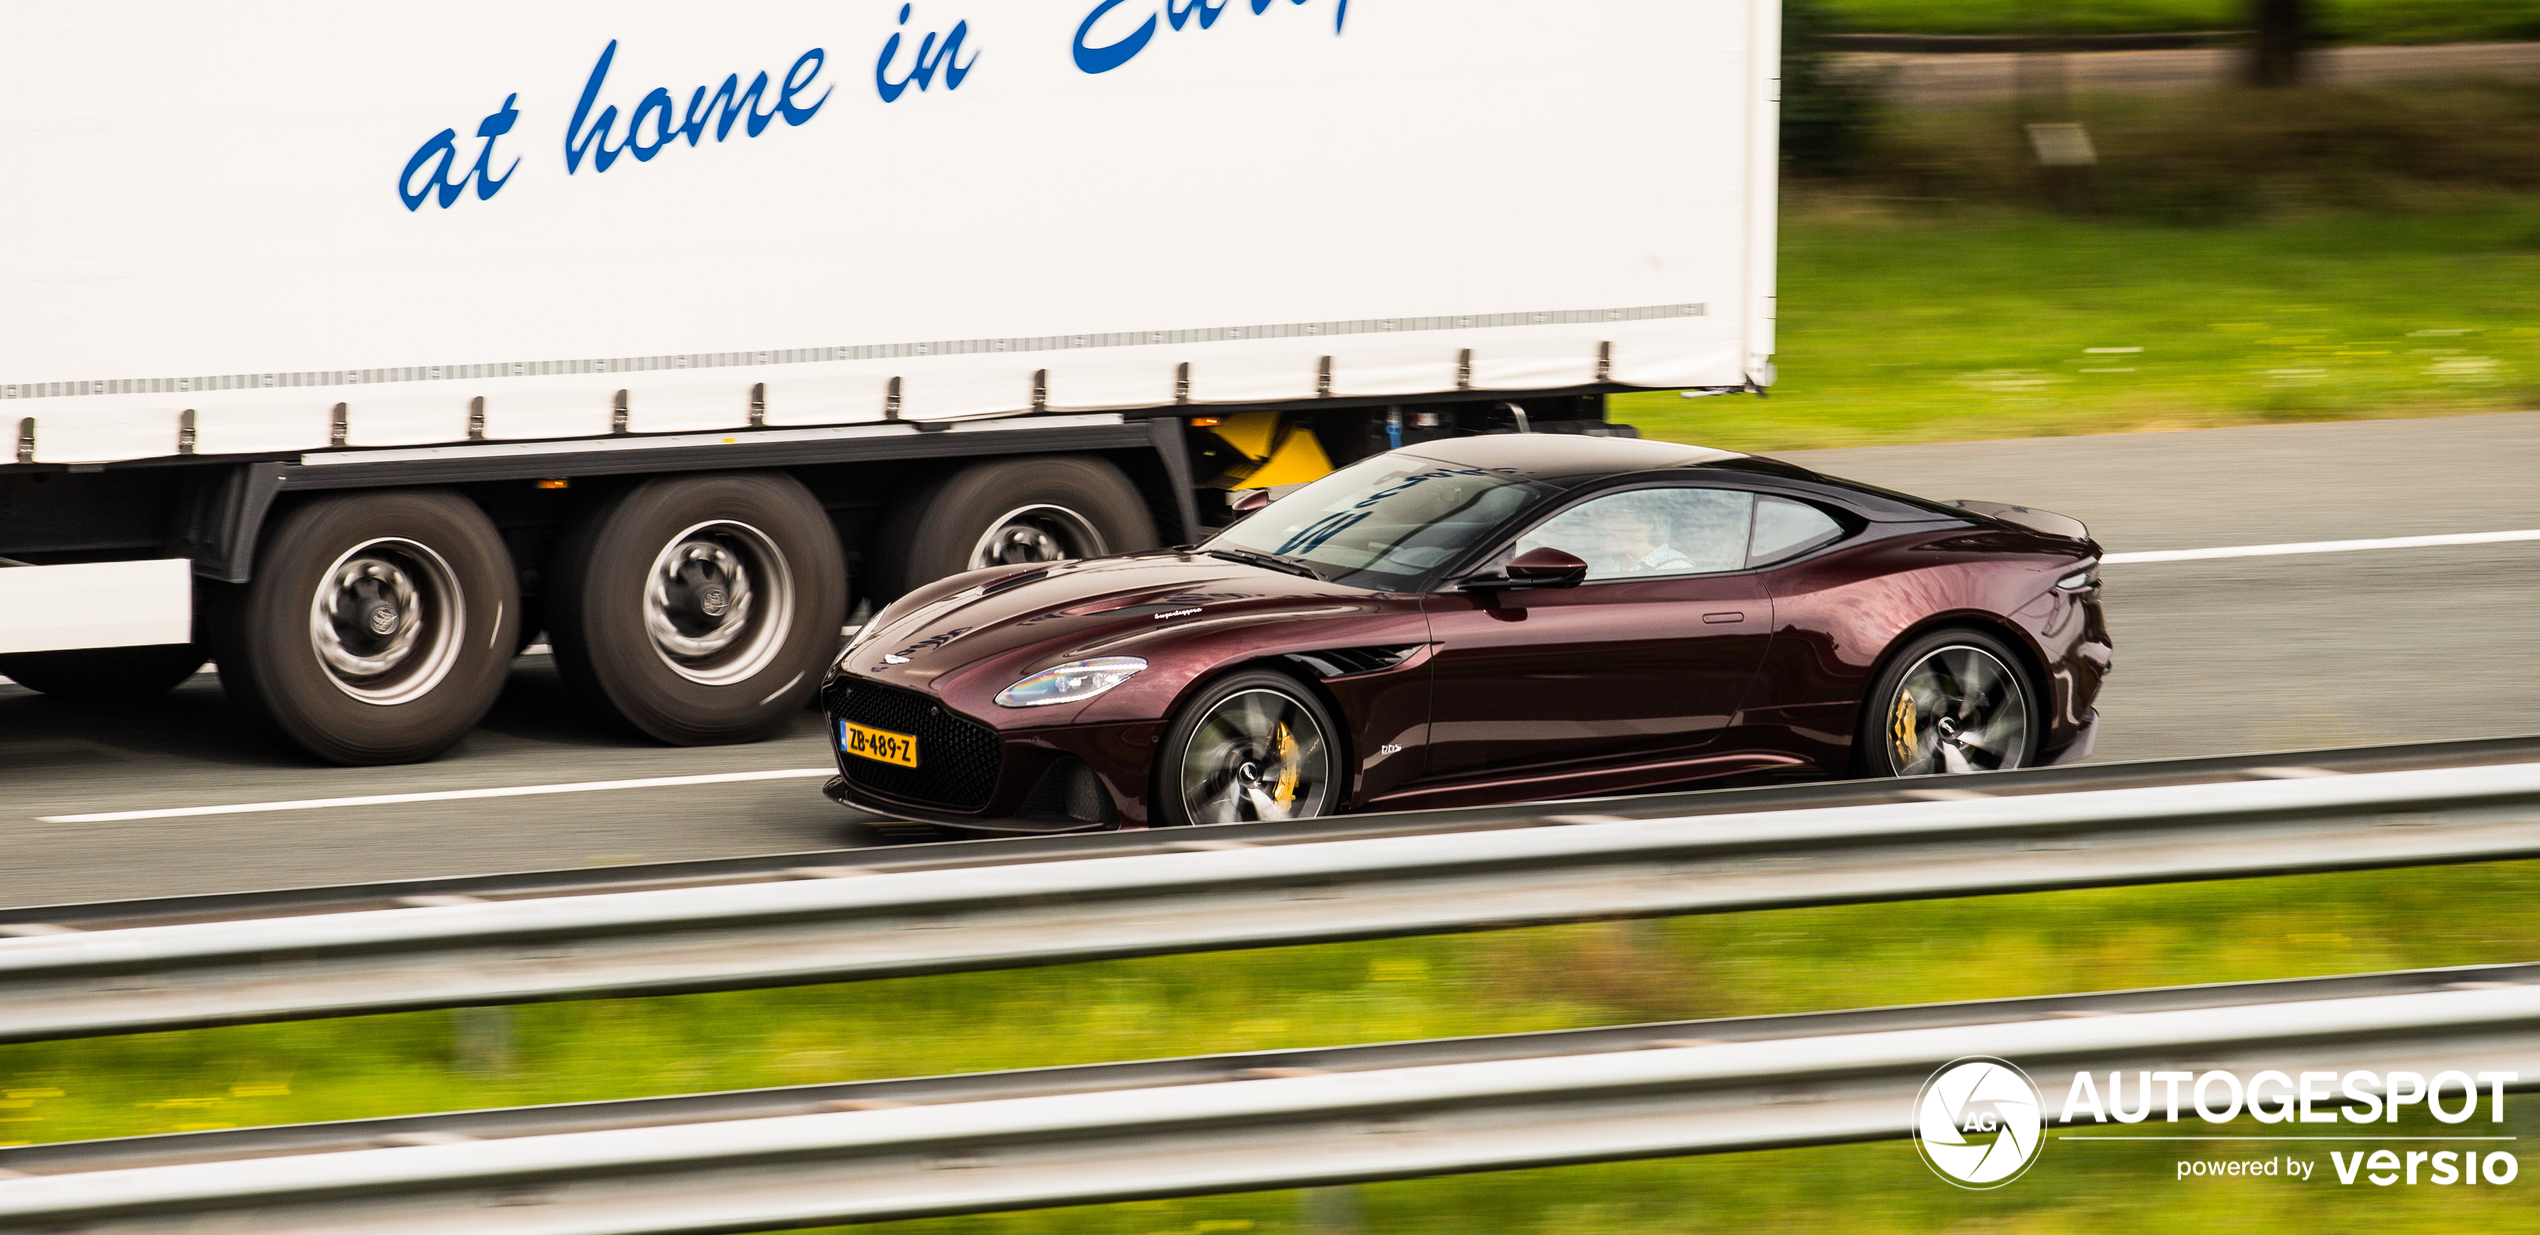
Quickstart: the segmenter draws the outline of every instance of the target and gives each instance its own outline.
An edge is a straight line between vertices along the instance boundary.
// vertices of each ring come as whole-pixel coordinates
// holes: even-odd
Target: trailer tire
[[[490,519],[469,499],[445,490],[400,490],[321,497],[291,510],[267,528],[252,582],[227,592],[215,620],[214,649],[224,690],[245,714],[276,737],[324,761],[349,765],[395,764],[426,760],[455,744],[480,721],[502,690],[513,655],[521,611],[517,581],[506,545]]]
[[[817,498],[781,471],[659,477],[583,512],[557,541],[548,571],[547,624],[558,667],[577,692],[658,740],[678,746],[756,741],[783,729],[816,693],[824,671],[835,657],[847,605],[844,558],[835,530]]]
[[[1102,556],[1151,548],[1157,544],[1156,524],[1136,485],[1111,461],[1091,454],[998,459],[977,463],[954,472],[898,500],[876,537],[872,586],[877,601],[892,599],[938,579],[975,569],[1033,561]]]
[[[173,644],[22,653],[0,655],[0,674],[27,688],[64,701],[82,703],[140,702],[159,697],[191,677],[210,658],[207,650],[196,643]]]

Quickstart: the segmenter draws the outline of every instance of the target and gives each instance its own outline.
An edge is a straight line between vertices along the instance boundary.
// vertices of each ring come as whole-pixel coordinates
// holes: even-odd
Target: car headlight
[[[1036,707],[1090,699],[1112,689],[1148,667],[1148,661],[1133,657],[1105,657],[1064,664],[1040,671],[1014,683],[995,697],[997,705],[1013,708]]]

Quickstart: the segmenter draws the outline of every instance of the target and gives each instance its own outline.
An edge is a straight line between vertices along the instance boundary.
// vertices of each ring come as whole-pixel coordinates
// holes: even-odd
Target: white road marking
[[[2231,546],[2197,549],[2106,554],[2102,560],[2106,564],[2146,563],[2231,558],[2487,544],[2523,541],[2540,541],[2540,529],[2406,537],[2378,539],[2308,542],[2282,544]]]
[[[38,821],[52,823],[84,823],[301,810],[341,807],[448,801],[818,777],[835,776],[834,768],[798,768],[780,770],[424,792],[61,815],[38,817]]]

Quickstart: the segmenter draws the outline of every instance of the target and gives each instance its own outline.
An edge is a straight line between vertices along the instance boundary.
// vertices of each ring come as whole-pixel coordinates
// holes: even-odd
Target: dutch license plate
[[[912,736],[867,727],[847,722],[840,722],[844,749],[849,754],[912,769],[918,767],[916,741]]]

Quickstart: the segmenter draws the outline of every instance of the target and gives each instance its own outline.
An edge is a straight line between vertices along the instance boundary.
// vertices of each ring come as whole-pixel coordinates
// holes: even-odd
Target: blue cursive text
[[[456,162],[455,130],[445,129],[426,142],[407,163],[399,182],[399,195],[410,212],[416,211],[427,197],[435,198],[438,206],[445,209],[455,204],[471,179],[475,183],[479,200],[490,200],[511,177],[521,161],[516,157],[500,176],[493,175],[490,167],[496,139],[509,132],[520,115],[514,106],[518,96],[515,92],[507,97],[500,109],[482,120],[476,134],[485,141],[474,167],[454,181],[448,177]],[[426,170],[430,163],[430,177],[417,187],[417,173]]]
[[[896,102],[912,82],[922,91],[929,90],[940,68],[947,91],[957,89],[978,61],[980,52],[974,50],[968,62],[959,61],[959,51],[970,32],[967,20],[957,23],[938,45],[938,35],[932,32],[925,35],[907,72],[896,82],[889,75],[903,45],[902,35],[895,32],[889,37],[876,64],[875,79],[877,91],[884,102]],[[911,16],[912,5],[903,3],[899,11],[898,24],[905,25]]]
[[[1101,74],[1123,66],[1144,51],[1159,32],[1159,15],[1152,11],[1134,31],[1110,43],[1092,46],[1086,41],[1099,21],[1130,0],[1101,0],[1080,25],[1073,43],[1074,60],[1079,69],[1088,74]],[[1195,16],[1200,30],[1211,29],[1232,0],[1163,0],[1161,14],[1175,31],[1184,30]],[[1335,35],[1345,32],[1349,0],[1336,0]],[[1263,14],[1276,0],[1243,0],[1255,15]],[[1294,5],[1304,5],[1310,0],[1289,0]]]
[[[814,117],[829,96],[830,90],[804,104],[797,98],[813,84],[825,62],[824,50],[816,47],[803,53],[785,73],[768,111],[769,74],[762,71],[744,89],[737,74],[727,76],[710,100],[704,86],[696,87],[682,115],[668,89],[656,87],[644,96],[627,119],[623,138],[613,147],[608,139],[619,114],[614,104],[601,109],[595,121],[590,114],[607,77],[618,43],[612,39],[597,60],[565,134],[565,158],[568,174],[577,173],[587,153],[596,172],[606,172],[621,154],[632,154],[639,162],[651,160],[675,138],[684,137],[693,148],[699,144],[711,119],[716,141],[725,141],[737,120],[743,124],[746,136],[757,137],[780,116],[790,126],[800,126]]]

